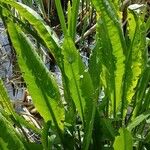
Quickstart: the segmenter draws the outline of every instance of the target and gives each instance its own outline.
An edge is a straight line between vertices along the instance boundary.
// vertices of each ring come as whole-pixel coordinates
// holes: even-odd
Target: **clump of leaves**
[[[57,149],[61,148],[68,149],[97,149],[101,148],[128,149],[132,149],[134,145],[138,142],[137,148],[147,147],[147,143],[136,139],[140,133],[147,139],[147,135],[142,130],[146,124],[145,120],[149,117],[148,105],[149,106],[147,87],[149,79],[149,66],[147,60],[147,50],[146,35],[149,27],[149,23],[143,21],[143,16],[133,9],[128,9],[128,17],[127,32],[125,36],[122,26],[118,5],[118,1],[115,2],[102,0],[90,0],[95,8],[97,15],[96,40],[95,47],[92,51],[89,63],[89,67],[85,66],[75,45],[76,29],[77,19],[79,8],[79,0],[71,2],[73,6],[69,5],[67,27],[61,5],[60,0],[55,1],[58,14],[62,30],[64,35],[63,44],[59,44],[58,40],[53,31],[34,10],[23,4],[9,0],[1,0],[0,4],[1,12],[1,16],[6,25],[12,44],[16,51],[18,63],[22,72],[29,91],[33,99],[33,103],[44,120],[44,127],[41,132],[43,149]],[[38,54],[35,47],[28,36],[30,34],[41,44],[45,46],[54,57],[61,73],[62,79],[62,84],[64,96],[62,98],[58,84],[55,78],[49,70],[45,66]],[[12,7],[17,13],[18,17],[12,14]],[[33,28],[25,26],[26,22]],[[101,95],[102,93],[106,94],[102,99]],[[131,112],[129,114],[129,108],[131,108]],[[139,112],[140,108],[144,111]]]

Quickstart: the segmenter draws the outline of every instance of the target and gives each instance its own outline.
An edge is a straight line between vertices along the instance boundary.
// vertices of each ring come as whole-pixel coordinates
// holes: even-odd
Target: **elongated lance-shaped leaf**
[[[127,100],[124,106],[122,104],[122,109],[121,116],[124,117],[124,109],[131,101],[135,93],[135,89],[143,71],[144,71],[145,65],[147,61],[146,42],[146,26],[140,18],[140,15],[133,11],[133,10],[129,10],[131,11],[128,11],[128,15],[129,19],[128,24],[128,33],[130,41],[129,49],[128,50],[126,54],[127,55],[126,64],[126,68],[124,82],[123,99],[125,99]],[[137,95],[135,101],[140,101],[141,101],[142,104],[142,98],[141,99],[137,99]],[[147,84],[146,81],[145,84]],[[136,95],[138,93],[137,91]],[[140,94],[142,94],[141,92]]]
[[[147,61],[146,43],[146,28],[145,23],[142,22],[139,15],[132,11],[130,11],[129,13],[128,11],[129,17],[128,26],[129,38],[131,42],[130,43],[129,51],[127,53],[128,57],[126,63],[126,77],[125,81],[127,94],[126,98],[128,101],[128,103],[130,103],[134,94],[135,94],[135,88],[137,85],[139,79],[144,69],[144,67]]]
[[[146,120],[150,115],[150,111],[148,110],[149,111],[145,112],[138,116],[134,119],[133,119],[129,125],[127,127],[130,132],[137,126],[141,124],[140,123]]]
[[[19,29],[15,27],[14,23],[10,21],[7,24],[8,31],[13,45],[16,51],[17,55],[18,62],[24,78],[27,84],[28,89],[33,99],[34,104],[39,112],[41,114],[45,121],[52,120],[59,132],[59,127],[62,131],[63,129],[63,123],[62,123],[64,119],[64,110],[61,101],[59,90],[57,86],[57,84],[55,80],[50,73],[46,68],[40,58],[37,54],[31,43],[28,39]]]
[[[13,115],[14,115],[14,111],[10,101],[10,98],[9,98],[6,90],[1,79],[0,80],[0,106],[2,103],[2,106],[8,114]]]
[[[61,2],[60,0],[55,0],[56,7],[59,18],[60,24],[61,24],[62,30],[65,36],[67,34],[67,30],[65,20],[65,18],[62,7]]]
[[[71,20],[71,14],[72,8],[69,0],[67,7],[67,10],[68,14],[67,12],[67,17],[68,21],[67,19],[68,23],[67,21],[68,25],[68,33],[70,29],[71,31],[71,22],[72,18]]]
[[[85,130],[85,135],[83,141],[83,149],[88,149],[89,144],[90,142],[92,131],[93,126],[93,122],[95,114],[95,105],[96,101],[93,96],[94,94],[94,92],[92,82],[88,71],[85,67],[76,48],[75,47],[71,37],[65,37],[62,53],[64,56],[64,67],[65,73],[68,79],[68,84],[71,95],[79,114],[83,122]]]
[[[71,38],[72,36],[73,42],[75,40],[76,30],[76,26],[77,22],[78,12],[79,8],[80,0],[75,0],[71,3],[73,3],[71,8],[70,4],[68,5],[68,9],[70,13],[69,17],[68,18],[68,33],[70,36]],[[69,10],[70,9],[72,10]]]
[[[8,4],[15,8],[21,16],[29,22],[37,32],[41,38],[42,38],[50,52],[52,53],[56,60],[59,66],[61,66],[62,63],[61,50],[58,44],[58,40],[55,35],[55,34],[48,25],[45,24],[43,20],[34,10],[23,4],[18,2],[15,2],[11,0],[1,0],[0,2],[0,6],[1,4],[3,7],[3,3]]]
[[[10,150],[8,149],[15,150],[20,149],[24,150],[27,148],[25,148],[23,143],[22,142],[20,137],[19,139],[19,136],[15,130],[14,129],[13,125],[0,113],[0,148],[2,147],[7,149]],[[4,150],[6,149],[1,149]]]
[[[80,94],[82,94],[80,86],[81,81],[85,78],[84,75],[85,73],[86,75],[86,70],[83,64],[79,54],[76,49],[73,42],[70,37],[66,37],[64,41],[63,48],[64,62],[65,72],[68,79],[70,83],[70,88],[71,94],[74,99],[75,104],[78,110],[78,112],[82,118],[83,121],[84,119],[84,115],[85,101],[82,95]],[[88,73],[88,70],[87,71]]]
[[[101,77],[105,88],[108,93],[110,93],[110,98],[111,100],[112,110],[115,118],[117,110],[117,108],[118,110],[121,104],[122,92],[122,85],[123,77],[125,69],[125,65],[124,60],[125,62],[125,57],[124,53],[126,50],[126,46],[122,30],[120,21],[116,11],[113,5],[110,0],[100,0],[102,1],[96,0],[92,0],[93,3],[99,16],[97,24],[97,40],[100,44],[98,50],[101,51],[101,57],[98,59],[101,59],[102,65],[102,72]]]

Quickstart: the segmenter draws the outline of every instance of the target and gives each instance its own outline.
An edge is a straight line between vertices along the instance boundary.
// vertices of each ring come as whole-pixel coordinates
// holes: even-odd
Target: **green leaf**
[[[68,21],[68,32],[70,33],[68,33],[71,38],[72,36],[73,42],[75,39],[76,31],[76,27],[78,15],[79,8],[80,2],[80,0],[75,0],[71,3],[73,3],[72,6],[72,8],[69,4],[68,7],[69,12]]]
[[[88,97],[87,96],[87,94],[83,95],[81,86],[85,78],[90,78],[88,72],[88,70],[86,70],[78,52],[77,51],[71,38],[67,37],[66,37],[64,41],[62,54],[64,55],[64,67],[65,73],[69,81],[69,85],[70,91],[77,109],[83,121],[84,115],[84,110],[86,102],[85,101],[84,96]],[[85,93],[89,93],[88,95],[93,95],[92,94],[92,87],[91,90]],[[89,79],[89,86],[93,85],[90,82],[91,80]]]
[[[133,149],[132,145],[133,141],[132,143],[132,138],[131,134],[127,129],[123,128],[122,127],[119,131],[120,135],[116,137],[113,145],[114,149],[115,150],[132,150]]]
[[[70,92],[72,98],[74,102],[80,116],[83,122],[83,123],[85,130],[85,134],[83,142],[83,149],[88,149],[89,144],[90,142],[92,131],[94,118],[95,112],[95,108],[96,100],[94,97],[94,92],[92,82],[88,71],[85,67],[77,50],[75,47],[71,37],[65,37],[65,41],[64,39],[62,54],[64,55],[64,69],[67,79],[68,85]]]
[[[130,12],[129,14],[129,18],[128,27],[129,37],[130,41],[131,41],[129,50],[128,51],[128,57],[126,63],[126,77],[125,82],[127,89],[126,88],[127,94],[126,98],[128,101],[128,103],[130,103],[134,94],[135,94],[135,88],[141,75],[144,70],[145,65],[147,61],[146,43],[146,29],[145,24],[141,21],[139,16],[133,12]]]
[[[132,121],[128,126],[129,127],[127,127],[130,132],[137,126],[146,119],[150,116],[150,111],[149,111],[147,112],[146,112],[138,116],[133,120]]]
[[[59,18],[60,22],[63,32],[64,36],[65,35],[67,34],[67,30],[65,20],[65,18],[62,7],[61,2],[60,0],[55,0],[56,7]]]
[[[105,93],[109,93],[109,99],[111,99],[110,106],[110,112],[113,112],[113,116],[115,117],[122,103],[121,98],[122,100],[122,86],[123,78],[125,70],[125,57],[124,53],[126,50],[126,46],[125,41],[122,30],[120,20],[114,7],[113,3],[109,0],[108,1],[104,0],[98,1],[100,0],[92,0],[93,3],[99,16],[97,23],[97,44],[100,46],[97,46],[97,50],[100,54],[98,59],[102,60],[101,61],[102,66],[101,79],[105,88]]]
[[[60,128],[63,132],[63,126],[64,126],[62,122],[64,121],[64,110],[63,106],[61,102],[61,99],[58,87],[56,82],[54,78],[51,74],[47,69],[36,52],[32,44],[29,40],[24,33],[22,33],[20,29],[15,26],[13,22],[8,22],[7,25],[8,31],[13,45],[16,51],[17,55],[18,62],[24,78],[27,84],[28,89],[33,99],[33,102],[38,111],[44,119],[45,121],[52,120],[59,133],[61,137]]]

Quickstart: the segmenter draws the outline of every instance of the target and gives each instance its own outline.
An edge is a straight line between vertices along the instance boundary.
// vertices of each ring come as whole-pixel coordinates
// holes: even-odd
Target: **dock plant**
[[[90,0],[91,6],[96,10],[96,31],[94,47],[92,50],[87,67],[83,62],[80,53],[75,43],[78,14],[80,7],[80,0],[73,0],[72,4],[68,3],[67,17],[64,15],[60,0],[55,0],[56,7],[64,39],[60,43],[58,38],[53,30],[42,18],[39,14],[28,6],[19,2],[12,0],[0,0],[0,14],[5,26],[11,42],[16,54],[18,63],[29,92],[33,100],[33,103],[43,119],[43,126],[41,130],[36,128],[16,113],[12,107],[3,84],[0,81],[0,149],[10,149],[15,145],[15,150],[26,149],[43,149],[47,150],[58,149],[73,150],[77,149],[88,150],[112,149],[117,150],[130,150],[134,149],[139,150],[144,149],[148,150],[150,146],[150,133],[149,120],[150,112],[149,108],[150,104],[150,91],[149,87],[150,71],[150,63],[148,59],[148,39],[146,37],[150,27],[150,18],[145,21],[144,14],[144,8],[129,7],[127,11],[127,23],[126,31],[123,30],[122,18],[118,0]],[[38,53],[37,48],[33,42],[32,38],[38,43],[46,48],[48,52],[52,54],[59,69],[61,74],[62,84],[59,85],[56,78],[51,71],[48,70]],[[41,143],[32,143],[23,135],[18,133],[13,126],[15,124],[20,130],[24,126],[31,129],[41,137]]]

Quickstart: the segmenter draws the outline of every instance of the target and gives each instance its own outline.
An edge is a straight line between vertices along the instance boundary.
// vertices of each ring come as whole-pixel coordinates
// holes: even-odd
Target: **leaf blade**
[[[13,44],[17,53],[18,62],[21,70],[23,73],[24,71],[23,76],[27,84],[28,89],[30,93],[33,98],[33,101],[37,109],[45,120],[46,121],[51,120],[55,123],[56,127],[58,126],[63,132],[63,125],[62,121],[64,120],[64,110],[62,104],[61,106],[60,94],[55,80],[50,73],[45,67],[39,56],[36,54],[35,50],[32,46],[32,45],[28,39],[23,33],[19,33],[19,29],[14,26],[13,22],[9,22],[7,25],[9,34]]]

